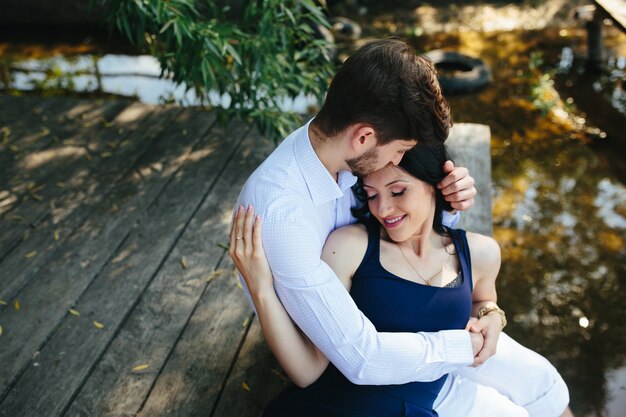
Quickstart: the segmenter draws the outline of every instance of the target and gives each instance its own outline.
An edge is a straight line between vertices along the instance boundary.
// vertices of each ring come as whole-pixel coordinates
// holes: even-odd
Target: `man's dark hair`
[[[446,140],[452,123],[449,106],[444,98],[437,78],[435,66],[428,58],[418,55],[403,41],[396,39],[386,39],[369,42],[357,50],[339,69],[330,86],[324,103],[313,123],[325,136],[333,136],[342,132],[351,125],[358,123],[368,123],[374,126],[380,145],[399,139],[410,139],[428,143],[433,142],[442,143]]]

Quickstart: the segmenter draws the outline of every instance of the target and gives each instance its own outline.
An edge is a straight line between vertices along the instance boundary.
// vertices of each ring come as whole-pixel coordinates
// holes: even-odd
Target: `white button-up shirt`
[[[236,207],[251,204],[263,220],[263,245],[273,273],[276,292],[290,316],[307,336],[350,381],[357,384],[380,385],[434,380],[465,365],[473,363],[473,353],[468,331],[462,330],[449,330],[431,333],[390,333],[378,332],[368,318],[359,310],[341,282],[331,268],[320,259],[326,238],[334,229],[354,222],[350,209],[356,201],[350,188],[357,180],[351,172],[341,171],[336,182],[318,158],[310,142],[308,131],[309,122],[286,138],[249,178],[240,194]]]

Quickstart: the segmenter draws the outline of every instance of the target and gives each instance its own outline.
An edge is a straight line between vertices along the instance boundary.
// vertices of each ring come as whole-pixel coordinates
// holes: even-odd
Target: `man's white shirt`
[[[358,308],[332,269],[320,259],[326,238],[334,229],[354,222],[350,208],[357,203],[351,189],[357,178],[348,171],[339,172],[337,183],[320,161],[311,145],[308,132],[309,123],[292,133],[277,148],[250,176],[240,194],[236,206],[252,204],[263,220],[263,245],[273,273],[276,292],[289,315],[307,336],[352,383],[372,385],[399,384],[415,381],[431,381],[474,361],[469,334],[466,330],[449,330],[432,333],[390,333],[378,332],[370,321]]]

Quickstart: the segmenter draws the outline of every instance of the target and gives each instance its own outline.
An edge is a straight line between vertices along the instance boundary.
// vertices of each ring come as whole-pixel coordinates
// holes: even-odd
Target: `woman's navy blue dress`
[[[472,281],[470,255],[464,230],[449,229],[460,262],[462,283],[455,287],[439,287],[422,285],[399,277],[385,270],[380,262],[380,224],[368,221],[368,247],[362,263],[354,274],[350,293],[359,309],[369,318],[379,332],[432,332],[451,329],[464,329],[470,316],[472,305]],[[270,403],[264,412],[263,417],[431,417],[437,416],[433,404],[447,377],[443,377],[431,382],[415,382],[398,385],[357,385],[352,383],[331,364],[316,382],[305,388],[289,387]]]

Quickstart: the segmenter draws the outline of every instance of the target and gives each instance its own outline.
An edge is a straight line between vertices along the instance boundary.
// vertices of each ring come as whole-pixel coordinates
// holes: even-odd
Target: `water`
[[[576,29],[539,31],[459,32],[411,38],[418,50],[448,47],[483,57],[492,69],[495,79],[489,87],[477,94],[449,98],[455,121],[488,124],[492,132],[494,234],[502,248],[503,262],[498,285],[499,301],[509,315],[508,334],[548,357],[562,373],[570,388],[573,410],[577,416],[623,417],[626,413],[623,393],[626,379],[624,342],[626,338],[626,186],[626,120],[624,84],[624,71],[626,64],[626,36],[614,31],[607,31],[608,71],[601,75],[585,73],[581,57],[584,53],[585,33]],[[186,105],[198,103],[194,93],[158,77],[160,70],[155,58],[67,45],[60,56],[45,52],[56,48],[47,46],[36,53],[25,53],[27,46],[10,53],[0,43],[0,76],[5,85],[21,90],[35,90],[44,94],[64,94],[82,91],[136,96],[147,103],[177,102]],[[312,102],[302,97],[294,107],[302,112]],[[227,103],[228,98],[213,96],[212,101]]]
[[[498,281],[499,302],[511,318],[507,332],[518,340],[548,357],[564,376],[570,388],[572,408],[577,416],[623,417],[626,413],[623,400],[626,351],[623,347],[626,340],[625,308],[626,290],[626,167],[623,156],[626,151],[626,117],[623,86],[626,36],[609,31],[606,41],[610,57],[607,71],[601,75],[585,73],[583,59],[586,33],[575,29],[566,31],[556,29],[530,32],[456,33],[414,39],[416,47],[426,49],[449,47],[482,57],[492,67],[494,82],[479,94],[449,98],[455,121],[484,123],[491,126],[494,211],[494,235],[502,247],[503,264]]]

